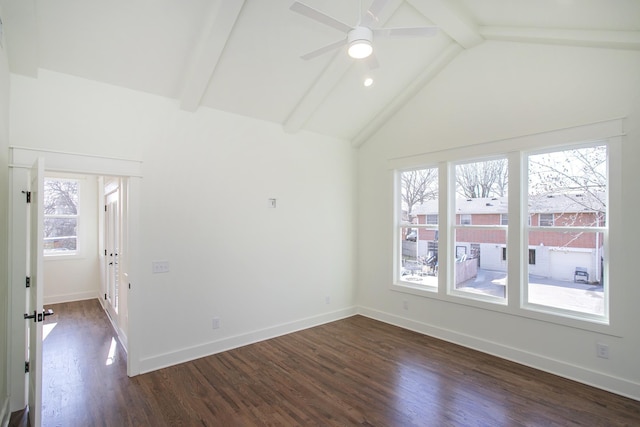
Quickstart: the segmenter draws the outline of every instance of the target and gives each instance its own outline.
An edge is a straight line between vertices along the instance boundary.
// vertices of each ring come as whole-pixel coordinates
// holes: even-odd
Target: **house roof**
[[[376,26],[403,27],[435,25],[440,29],[435,37],[379,38],[373,41],[379,68],[369,68],[360,61],[350,59],[342,49],[305,61],[299,56],[345,37],[344,33],[289,10],[294,0],[185,0],[64,0],[58,1],[0,0],[4,39],[11,72],[36,77],[40,68],[175,99],[177,108],[192,112],[203,106],[281,124],[289,133],[306,130],[348,140],[358,147],[374,133],[407,101],[423,88],[463,52],[488,41],[501,41],[640,50],[640,2],[633,0],[598,0],[578,1],[556,0],[390,0],[378,15]],[[303,0],[306,4],[351,26],[357,23],[360,3],[367,9],[373,0]],[[374,84],[367,89],[361,84],[365,74],[374,78]]]
[[[529,200],[529,213],[568,213],[585,212],[604,211],[606,207],[604,194],[600,193],[596,195],[592,195],[583,193],[577,193],[573,194],[562,194],[544,195],[537,197],[531,197]],[[471,199],[457,198],[455,208],[456,214],[503,214],[508,212],[508,202],[507,197],[495,197],[491,198],[475,198]],[[415,206],[412,210],[412,215],[425,215],[438,213],[438,200],[429,200],[422,204]]]

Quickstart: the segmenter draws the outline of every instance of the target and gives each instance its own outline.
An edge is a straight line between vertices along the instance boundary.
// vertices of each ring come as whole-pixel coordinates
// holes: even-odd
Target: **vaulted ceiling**
[[[300,56],[344,37],[344,33],[290,10],[293,0],[0,0],[6,46],[11,72],[35,77],[41,68],[176,99],[177,107],[189,111],[208,107],[281,124],[290,133],[303,129],[348,140],[358,147],[409,99],[436,76],[458,55],[487,40],[557,44],[640,50],[640,0],[389,0],[378,17],[377,27],[410,27],[434,25],[440,28],[435,37],[378,38],[373,41],[378,67],[372,69],[360,60],[350,59],[342,48],[305,61]],[[359,17],[371,4],[372,0],[301,0],[305,4],[354,27]],[[365,87],[362,82],[366,75],[374,80],[373,86]]]

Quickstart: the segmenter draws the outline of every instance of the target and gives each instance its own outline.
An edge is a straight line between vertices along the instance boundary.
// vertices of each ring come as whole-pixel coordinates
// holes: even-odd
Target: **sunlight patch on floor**
[[[108,355],[106,361],[106,365],[108,366],[112,364],[113,364],[115,358],[115,354],[117,346],[117,343],[114,337],[112,337],[111,343]]]
[[[58,323],[49,323],[43,325],[43,336],[42,340],[44,341],[54,328],[57,324]]]

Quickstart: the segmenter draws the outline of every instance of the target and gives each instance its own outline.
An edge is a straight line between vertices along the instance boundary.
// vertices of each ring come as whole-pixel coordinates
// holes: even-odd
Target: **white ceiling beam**
[[[294,133],[300,130],[306,123],[352,65],[354,61],[346,57],[346,51],[342,50],[337,52],[293,110],[283,124],[285,132]],[[402,3],[402,0],[391,0],[379,15],[379,21],[376,27],[382,27],[391,17]]]
[[[640,31],[619,31],[585,30],[554,29],[544,28],[503,27],[481,27],[479,30],[481,35],[486,39],[519,42],[551,44],[582,46],[622,49],[640,50]]]
[[[208,20],[202,30],[200,40],[194,50],[184,80],[184,85],[180,101],[182,110],[194,112],[197,108],[206,91],[212,76],[216,68],[245,1],[246,0],[234,0],[232,1],[218,1]]]
[[[2,16],[4,39],[4,47],[7,51],[8,55],[9,65],[11,72],[31,77],[37,77],[39,65],[38,30],[35,0],[7,0],[1,2],[2,10]]]
[[[430,82],[463,50],[459,44],[455,43],[451,43],[448,47],[443,50],[424,70],[389,103],[380,111],[376,115],[367,125],[363,127],[360,131],[352,140],[352,145],[357,148],[364,144],[373,135],[411,99],[423,88]]]
[[[483,39],[478,30],[476,25],[470,17],[464,11],[454,9],[454,3],[444,0],[407,0],[413,7],[442,30],[446,34],[454,40],[464,48],[469,49],[481,43]]]

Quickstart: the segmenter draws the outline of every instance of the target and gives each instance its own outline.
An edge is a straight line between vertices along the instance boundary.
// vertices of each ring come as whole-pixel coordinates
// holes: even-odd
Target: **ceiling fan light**
[[[373,36],[372,30],[370,28],[358,26],[351,30],[347,35],[348,51],[349,56],[355,59],[361,59],[366,58],[372,54],[373,50],[372,44]]]
[[[361,59],[366,58],[372,54],[373,48],[369,40],[353,40],[349,45],[348,52],[349,56],[355,59]]]

